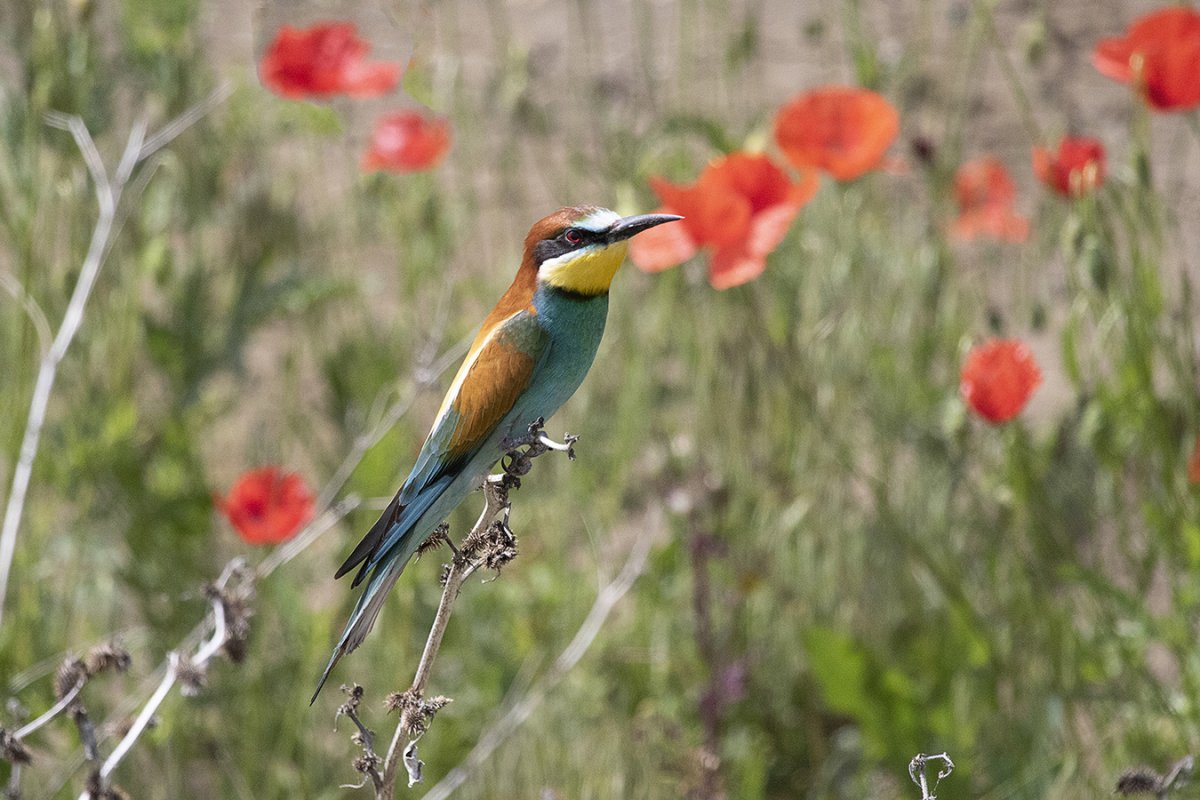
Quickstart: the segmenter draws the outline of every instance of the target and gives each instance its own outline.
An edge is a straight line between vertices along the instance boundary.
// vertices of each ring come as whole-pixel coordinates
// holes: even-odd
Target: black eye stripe
[[[535,245],[533,253],[535,261],[538,266],[547,261],[562,255],[575,249],[576,248],[563,242],[558,239],[547,239],[539,242]]]
[[[538,266],[547,261],[573,251],[581,249],[602,239],[602,233],[580,228],[566,228],[555,236],[538,242],[535,246],[533,251],[535,262]],[[567,236],[571,231],[579,235],[579,241],[572,243],[567,240]]]

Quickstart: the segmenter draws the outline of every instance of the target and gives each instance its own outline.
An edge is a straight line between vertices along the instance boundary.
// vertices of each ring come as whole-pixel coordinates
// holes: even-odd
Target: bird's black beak
[[[611,244],[628,239],[637,234],[658,225],[683,219],[682,216],[671,214],[645,214],[622,218],[608,230],[606,235],[607,243]]]

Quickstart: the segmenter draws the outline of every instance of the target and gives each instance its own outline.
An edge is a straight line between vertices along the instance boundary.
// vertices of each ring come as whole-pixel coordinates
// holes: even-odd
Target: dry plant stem
[[[936,795],[932,794],[928,784],[927,771],[927,764],[931,761],[940,760],[946,765],[939,771],[933,787],[934,792],[941,780],[948,776],[954,771],[955,767],[947,752],[927,756],[921,752],[911,760],[908,768],[910,777],[914,784],[918,785],[921,791],[921,800],[937,800]]]
[[[362,505],[363,501],[358,495],[348,495],[341,501],[330,506],[312,521],[291,541],[275,549],[256,569],[256,579],[261,580],[298,556],[326,532],[334,527],[347,515]],[[387,408],[368,432],[359,436],[339,468],[322,489],[317,507],[324,507],[341,488],[370,448],[392,429],[410,408],[415,397],[415,391],[406,394]],[[429,383],[449,368],[466,349],[470,341],[468,337],[439,357],[424,373]],[[182,641],[176,650],[186,649],[199,639],[207,625],[207,620],[200,622]],[[127,716],[137,706],[125,705],[107,719],[104,728],[110,728],[113,718]],[[63,784],[82,761],[77,756],[73,766],[62,775]],[[162,668],[167,674],[171,671],[169,662]],[[50,795],[54,794],[62,787],[61,783]]]
[[[410,689],[410,695],[418,699],[422,697],[447,628],[454,604],[464,582],[484,563],[482,557],[467,558],[457,552],[450,564],[437,611]],[[401,710],[401,715],[384,760],[381,787],[377,784],[376,796],[382,800],[389,800],[394,797],[397,773],[403,757],[418,737],[413,737],[412,732],[421,712],[418,703],[406,703]],[[509,503],[500,486],[505,478],[493,476],[484,481],[485,507],[468,537],[482,535],[498,515],[507,510]],[[405,738],[410,738],[409,745],[401,750],[400,743]],[[410,785],[415,780],[410,767]]]
[[[168,654],[168,663],[166,671],[158,686],[141,710],[127,733],[100,767],[98,774],[102,786],[106,786],[108,779],[149,725],[156,712],[180,678],[180,665],[183,658],[176,650]],[[189,669],[201,670],[221,649],[228,639],[228,629],[223,600],[215,596],[210,599],[214,628],[212,636],[200,646],[189,660]],[[218,589],[224,589],[232,577],[246,566],[240,557],[228,563],[214,585]],[[80,800],[92,800],[92,794],[86,790],[79,796]]]
[[[363,500],[356,495],[350,495],[309,523],[297,538],[306,537],[306,547],[326,531],[334,527],[344,516],[360,506]],[[164,665],[159,668],[165,674],[146,705],[150,705],[163,684],[173,685],[177,676],[170,676],[175,671],[172,659],[176,652],[196,645],[208,626],[207,616],[181,640]],[[256,580],[260,580],[297,555],[300,551],[295,551],[285,558],[261,563],[255,573]],[[113,719],[127,717],[137,706],[130,703],[124,705],[110,716],[105,722],[103,729],[111,730]],[[46,796],[54,796],[71,774],[83,761],[76,755],[75,762],[63,773],[60,784]],[[156,705],[161,705],[161,698]],[[224,583],[219,579],[218,584]]]
[[[1168,793],[1185,779],[1193,773],[1195,765],[1195,760],[1193,756],[1188,755],[1176,762],[1163,780],[1162,787],[1159,797],[1164,799]]]
[[[465,783],[504,741],[532,716],[551,691],[557,687],[572,668],[579,662],[595,640],[611,612],[644,571],[652,541],[650,536],[641,536],[636,541],[618,575],[599,592],[591,609],[569,644],[558,657],[544,678],[509,707],[508,711],[485,731],[462,763],[455,767],[424,796],[424,800],[444,800]]]
[[[79,694],[87,681],[80,679],[71,690],[43,714],[16,731],[12,736],[18,740],[23,739],[42,727],[63,712]]]
[[[97,220],[80,273],[63,319],[50,348],[41,359],[0,535],[0,623],[3,619],[3,606],[20,522],[49,401],[59,365],[82,323],[83,313],[108,248],[116,209],[124,184],[111,182],[88,131],[79,117],[51,117],[51,124],[69,130],[82,154],[94,184],[99,208]],[[122,166],[135,160],[141,149],[145,133],[145,125],[139,122],[130,132],[121,162]]]
[[[37,301],[27,293],[24,287],[16,277],[6,272],[0,272],[0,286],[10,293],[13,297],[22,307],[35,330],[38,337],[42,358],[50,349],[53,337],[49,322]]]
[[[228,96],[229,88],[223,86],[205,101],[166,125],[162,130],[147,138],[145,121],[141,120],[132,127],[116,170],[110,178],[89,131],[80,117],[57,114],[47,115],[48,124],[69,131],[82,155],[95,188],[98,205],[98,214],[86,254],[64,316],[50,346],[41,359],[0,533],[0,623],[3,622],[4,605],[19,528],[49,403],[59,366],[82,324],[85,308],[111,244],[117,210],[123,193],[136,167],[205,115]]]

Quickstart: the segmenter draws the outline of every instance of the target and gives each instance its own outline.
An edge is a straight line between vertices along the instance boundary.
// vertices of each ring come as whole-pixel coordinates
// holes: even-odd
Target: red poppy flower
[[[952,235],[963,240],[969,240],[982,236],[1011,241],[1024,241],[1028,235],[1028,220],[1014,212],[1015,185],[1002,163],[990,156],[962,164],[955,175],[955,192],[959,213],[951,228]]]
[[[678,186],[659,178],[651,178],[651,184],[663,203],[659,213],[678,213],[685,218],[679,223],[655,227],[634,238],[630,245],[630,256],[635,264],[646,271],[661,271],[689,259],[705,246],[713,249],[709,264],[709,282],[714,288],[725,289],[748,282],[764,272],[767,255],[779,245],[801,207],[809,201],[820,185],[816,173],[807,171],[799,182],[793,183],[786,173],[764,155],[738,152],[711,162],[692,186]]]
[[[1103,182],[1105,174],[1105,152],[1102,144],[1097,140],[1086,137],[1063,137],[1059,144],[1057,154],[1038,146],[1033,147],[1032,154],[1034,172],[1045,185],[1064,196],[1071,197],[1081,197],[1097,189]]]
[[[1119,81],[1136,85],[1153,108],[1165,111],[1186,109],[1200,105],[1200,13],[1186,6],[1177,6],[1162,9],[1143,16],[1130,27],[1125,36],[1105,39],[1097,43],[1092,55],[1093,64],[1102,74]]]
[[[217,505],[228,518],[242,539],[251,544],[273,544],[288,540],[312,517],[314,502],[313,496],[301,477],[293,473],[283,473],[279,467],[269,466],[245,473],[237,480],[226,498],[216,498]]]
[[[1193,451],[1188,463],[1187,472],[1189,483],[1194,484],[1200,484],[1200,435],[1198,435],[1194,446]]]
[[[358,38],[355,26],[347,22],[320,23],[304,30],[283,25],[260,62],[260,74],[265,85],[279,95],[290,98],[319,97],[341,94],[362,97],[382,95],[392,90],[399,82],[402,66],[393,62],[366,62],[365,58],[370,48],[369,44]]]
[[[395,172],[409,172],[434,168],[442,159],[450,146],[450,125],[445,119],[429,117],[414,111],[402,111],[382,117],[376,123],[362,166],[364,170],[381,170]]]
[[[1028,347],[1018,340],[992,340],[971,349],[962,368],[960,380],[960,391],[967,404],[981,417],[994,424],[1008,421],[1018,414],[1041,381],[1041,373]]]
[[[884,155],[899,131],[899,117],[894,107],[879,94],[860,88],[831,86],[811,91],[799,96],[780,109],[775,119],[775,139],[782,151],[795,166],[802,168],[814,167],[826,171],[838,180],[851,180],[879,166]]]

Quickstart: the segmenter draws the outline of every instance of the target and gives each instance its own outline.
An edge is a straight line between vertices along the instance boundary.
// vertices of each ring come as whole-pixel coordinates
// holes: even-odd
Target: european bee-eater
[[[503,443],[526,433],[533,420],[551,417],[576,390],[592,364],[604,331],[610,285],[625,257],[629,239],[637,233],[681,217],[662,213],[622,218],[608,209],[585,206],[561,209],[534,224],[525,241],[524,256],[515,279],[484,322],[449,389],[410,474],[390,504],[335,574],[337,578],[358,567],[352,586],[367,582],[313,696],[314,701],[337,661],[360,645],[371,629],[387,595],[413,554],[450,512],[483,481],[492,465],[504,454]]]

